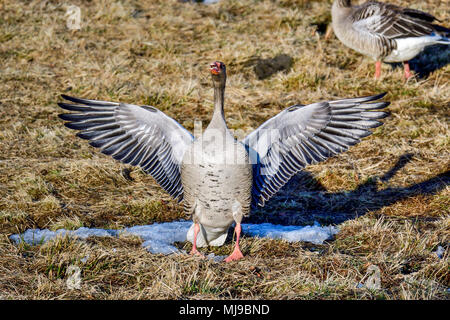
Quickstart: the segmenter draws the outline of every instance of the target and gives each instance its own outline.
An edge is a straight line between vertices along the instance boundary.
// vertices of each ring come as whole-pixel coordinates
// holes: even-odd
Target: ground
[[[402,67],[384,64],[381,81],[373,80],[374,62],[341,45],[334,35],[325,40],[324,34],[330,21],[331,1],[285,0],[222,0],[212,5],[165,0],[139,1],[70,1],[81,9],[80,29],[67,21],[67,6],[57,1],[1,1],[0,37],[0,298],[7,299],[248,299],[449,299],[450,182],[449,83],[449,51],[441,47],[432,48],[410,64],[420,77],[404,81]],[[93,238],[83,241],[60,239],[39,246],[15,245],[8,236],[31,228],[76,229],[81,226],[119,229],[123,227],[185,218],[181,205],[175,203],[153,180],[138,169],[121,164],[101,154],[66,128],[57,116],[62,110],[56,105],[62,93],[81,97],[153,105],[173,117],[191,131],[195,120],[209,121],[214,97],[207,66],[215,59],[227,64],[228,78],[225,113],[230,128],[247,132],[289,105],[388,92],[384,100],[392,102],[384,125],[347,152],[320,164],[309,167],[264,207],[243,222],[309,225],[316,221],[324,225],[336,225],[340,231],[335,238],[320,245],[243,237],[240,244],[246,259],[230,263],[218,263],[185,255],[152,255],[141,247],[141,240],[135,237]],[[432,0],[390,0],[394,3],[428,11],[446,24],[450,17],[448,2]],[[260,79],[255,72],[255,65],[281,54],[291,57],[291,67]],[[380,269],[380,289],[365,287],[372,264]],[[67,283],[72,266],[80,268],[81,289],[69,289]],[[202,249],[203,253],[230,254],[233,242],[229,241],[223,247]],[[190,250],[191,243],[178,243],[179,247]]]

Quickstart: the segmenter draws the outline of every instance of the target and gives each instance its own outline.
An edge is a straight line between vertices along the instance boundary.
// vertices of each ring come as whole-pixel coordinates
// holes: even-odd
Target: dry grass
[[[65,7],[56,1],[1,1],[0,36],[0,298],[13,299],[151,299],[155,298],[220,299],[224,298],[309,299],[449,299],[449,268],[450,204],[449,65],[441,67],[424,78],[404,82],[401,69],[383,65],[383,81],[373,81],[374,63],[340,44],[334,36],[325,41],[321,32],[330,19],[330,1],[284,0],[275,1],[223,0],[214,5],[180,3],[174,0],[130,1],[70,1],[81,8],[82,18],[81,30],[71,31],[66,28]],[[57,117],[59,94],[154,105],[191,130],[195,119],[208,121],[212,110],[212,91],[206,66],[215,59],[227,63],[229,75],[226,105],[226,114],[230,128],[249,130],[291,104],[371,94],[387,91],[391,115],[375,133],[345,154],[309,168],[286,188],[263,210],[256,211],[247,221],[304,224],[315,222],[337,224],[341,231],[335,239],[320,246],[244,237],[242,247],[247,259],[228,264],[203,261],[187,256],[165,256],[148,254],[136,238],[74,240],[60,239],[35,247],[13,245],[7,236],[31,228],[121,227],[184,218],[183,210],[147,176],[137,169],[122,165],[100,154],[65,128]],[[258,57],[269,58],[281,53],[289,55],[295,60],[291,70],[258,81],[251,63]],[[428,11],[444,21],[450,21],[448,1],[426,0],[391,0],[396,3]],[[381,290],[357,288],[370,265],[379,266],[381,273]],[[82,270],[82,290],[67,290],[66,271],[71,264]],[[232,245],[228,242],[224,247],[207,249],[222,254],[230,253]],[[441,260],[434,254],[439,245],[445,249]]]

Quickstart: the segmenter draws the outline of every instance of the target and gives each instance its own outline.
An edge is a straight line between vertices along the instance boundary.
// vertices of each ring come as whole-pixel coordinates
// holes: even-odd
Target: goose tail
[[[433,42],[440,44],[450,44],[450,29],[445,28],[445,27],[440,26],[439,25],[440,29],[435,28],[437,29],[435,30],[439,32],[433,32],[431,35],[432,39],[433,37],[435,41]]]
[[[436,32],[431,35],[439,37],[437,41],[437,43],[444,44],[450,44],[450,29],[447,28],[443,26],[437,25],[433,25],[433,26],[436,31]]]
[[[446,37],[442,37],[437,41],[436,42],[436,43],[441,44],[445,44],[450,45],[450,39]]]

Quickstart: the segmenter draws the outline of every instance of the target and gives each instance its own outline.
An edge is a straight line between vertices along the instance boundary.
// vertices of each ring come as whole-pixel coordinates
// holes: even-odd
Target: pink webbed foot
[[[204,259],[206,258],[201,252],[196,249],[192,248],[191,252],[190,250],[190,255],[199,257],[200,258]]]
[[[230,255],[223,261],[227,262],[236,261],[242,259],[244,257],[239,247],[235,247],[235,248],[231,255]]]
[[[241,230],[241,225],[240,223],[236,223],[235,231],[236,235],[236,242],[235,247],[231,255],[230,255],[223,261],[227,262],[236,261],[243,258],[244,257],[241,251],[239,246],[239,242]]]

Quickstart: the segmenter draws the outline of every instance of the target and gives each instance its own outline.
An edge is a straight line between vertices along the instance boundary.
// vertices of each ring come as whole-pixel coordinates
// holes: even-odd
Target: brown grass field
[[[450,135],[449,126],[450,104],[450,53],[445,47],[430,48],[411,65],[421,69],[421,76],[404,82],[402,69],[384,63],[381,81],[373,80],[374,62],[343,46],[334,35],[325,40],[324,33],[330,21],[331,0],[222,0],[212,5],[179,2],[175,0],[69,1],[82,9],[80,30],[70,30],[66,24],[66,6],[57,1],[26,1],[2,0],[0,7],[0,299],[449,299],[450,275]],[[310,166],[279,193],[266,207],[255,212],[243,222],[307,225],[316,221],[323,225],[336,225],[341,232],[321,246],[243,236],[241,246],[246,259],[226,264],[184,255],[153,255],[146,251],[137,237],[91,238],[85,241],[62,238],[37,246],[15,245],[8,236],[31,228],[76,229],[82,226],[119,229],[124,227],[186,218],[182,209],[147,175],[138,168],[123,165],[100,153],[65,127],[57,116],[62,110],[56,105],[62,93],[87,98],[153,105],[174,118],[191,131],[195,120],[209,121],[212,112],[213,94],[208,66],[215,59],[227,64],[228,80],[225,111],[230,129],[250,130],[290,105],[388,92],[384,100],[392,102],[388,109],[391,114],[373,134],[347,152],[320,164]],[[449,0],[391,0],[390,2],[423,10],[433,14],[449,28],[450,6]],[[260,81],[253,70],[257,61],[285,53],[294,59],[292,67]],[[373,290],[361,285],[371,264],[380,268],[381,288]],[[72,264],[81,268],[82,288],[70,290],[66,287],[67,270]],[[205,253],[230,254],[233,243],[230,239],[223,247],[202,249]],[[435,253],[439,246],[445,250],[441,258]],[[177,244],[190,251],[191,243]]]

